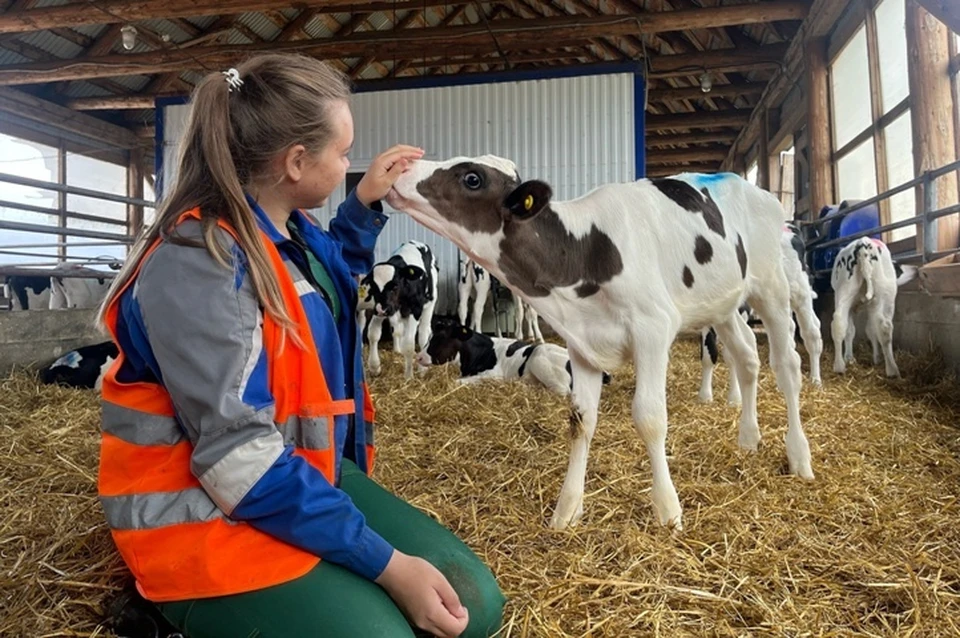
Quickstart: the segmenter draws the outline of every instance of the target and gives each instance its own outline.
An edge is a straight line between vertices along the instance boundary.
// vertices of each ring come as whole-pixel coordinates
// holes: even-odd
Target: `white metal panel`
[[[514,160],[522,177],[543,179],[552,185],[557,199],[575,198],[604,183],[633,180],[635,175],[634,130],[634,75],[627,73],[461,86],[363,93],[353,96],[352,108],[355,125],[355,143],[351,158],[351,172],[364,172],[378,152],[400,142],[421,146],[426,150],[426,158],[436,160],[493,153]],[[441,268],[438,311],[451,313],[455,308],[459,250],[451,243],[402,215],[393,213],[378,242],[377,260],[385,259],[403,242],[414,238],[432,246]],[[165,146],[164,175],[169,179],[177,132],[182,130],[184,107],[166,107],[164,127]],[[325,226],[345,196],[342,185],[325,208],[312,211]]]

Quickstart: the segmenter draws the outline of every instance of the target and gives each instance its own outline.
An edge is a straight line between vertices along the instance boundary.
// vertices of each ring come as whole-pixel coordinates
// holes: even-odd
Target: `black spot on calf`
[[[715,366],[718,360],[717,338],[715,330],[711,326],[701,343],[701,360],[703,357],[703,349],[706,348],[712,362]]]
[[[708,190],[704,188],[699,192],[691,185],[683,181],[670,178],[662,178],[650,180],[662,193],[686,210],[692,212],[701,212],[708,228],[722,237],[725,237],[725,232],[722,215],[716,203],[711,197]]]
[[[685,266],[683,272],[683,281],[684,285],[688,288],[692,288],[694,284],[694,277],[689,267]]]
[[[698,263],[702,265],[709,263],[711,261],[713,254],[713,249],[708,240],[701,235],[698,235],[695,240],[695,246],[694,255]]]
[[[587,282],[575,288],[578,297],[583,298],[590,296],[597,293],[601,287],[597,283],[593,282]]]
[[[747,258],[742,240],[742,238],[738,232],[737,237],[737,243],[736,250],[737,258],[741,271],[742,278],[745,278],[747,265]]]

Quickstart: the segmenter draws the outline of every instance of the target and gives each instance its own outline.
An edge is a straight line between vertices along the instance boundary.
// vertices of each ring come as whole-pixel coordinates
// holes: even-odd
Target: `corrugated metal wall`
[[[355,145],[351,157],[351,172],[364,172],[377,153],[400,141],[423,147],[428,159],[494,154],[514,160],[522,177],[543,179],[552,185],[557,199],[575,198],[604,183],[635,179],[634,74],[622,73],[514,82],[355,94],[352,107],[355,123]],[[377,259],[385,259],[403,242],[414,238],[432,246],[441,269],[438,312],[455,311],[459,252],[455,245],[400,214],[393,214],[378,243]],[[183,106],[167,106],[164,115],[164,177],[169,180],[176,149],[176,139],[185,122]],[[331,205],[313,212],[325,225],[345,195],[342,187],[331,198]]]

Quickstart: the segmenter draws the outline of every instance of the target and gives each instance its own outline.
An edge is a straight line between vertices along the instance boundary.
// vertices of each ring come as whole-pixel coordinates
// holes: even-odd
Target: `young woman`
[[[321,62],[299,56],[265,55],[206,79],[196,88],[176,179],[150,227],[115,282],[100,314],[121,352],[103,383],[103,423],[99,491],[112,535],[143,596],[156,603],[167,618],[189,637],[354,636],[384,638],[414,635],[415,627],[440,636],[489,636],[499,628],[504,600],[488,568],[454,535],[372,482],[374,410],[362,374],[360,340],[353,312],[357,299],[356,276],[372,268],[374,243],[388,217],[371,209],[422,150],[400,144],[380,154],[324,232],[300,210],[321,206],[345,177],[353,135],[348,83],[340,73]]]

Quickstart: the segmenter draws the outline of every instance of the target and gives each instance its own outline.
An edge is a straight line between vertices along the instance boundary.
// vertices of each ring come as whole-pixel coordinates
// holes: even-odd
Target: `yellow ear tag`
[[[532,209],[534,203],[534,199],[532,195],[527,195],[527,196],[524,201],[524,208],[528,211]]]

